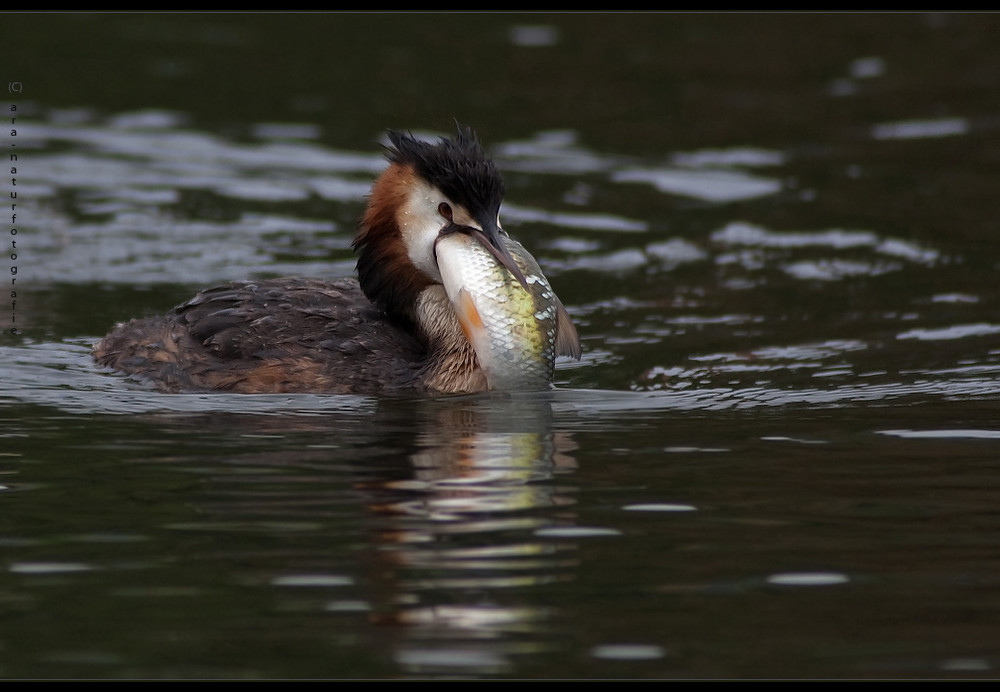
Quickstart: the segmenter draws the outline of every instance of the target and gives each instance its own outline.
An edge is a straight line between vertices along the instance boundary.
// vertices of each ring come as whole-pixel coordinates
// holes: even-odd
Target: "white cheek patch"
[[[410,191],[397,218],[408,257],[415,267],[436,281],[441,282],[442,278],[435,251],[435,245],[441,230],[452,223],[440,213],[440,205],[445,202],[452,210],[452,221],[458,224],[479,227],[465,209],[453,203],[437,189],[425,183],[418,181]]]
[[[408,255],[415,266],[436,281],[440,283],[441,277],[436,263],[434,260],[434,240],[437,236],[436,232],[428,238],[423,234],[412,240],[407,241]]]
[[[439,212],[438,207],[443,196],[432,187],[422,182],[417,182],[410,191],[397,217],[402,237],[409,258],[415,267],[437,281],[441,280],[434,253],[434,244],[439,232],[448,223]]]

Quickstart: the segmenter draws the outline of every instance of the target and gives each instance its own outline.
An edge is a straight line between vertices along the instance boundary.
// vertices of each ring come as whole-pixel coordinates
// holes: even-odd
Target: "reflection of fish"
[[[567,314],[531,256],[501,230],[498,214],[505,187],[500,175],[470,130],[460,128],[457,137],[431,144],[400,133],[390,133],[389,166],[374,184],[356,240],[358,278],[335,281],[288,279],[233,283],[205,290],[167,316],[133,321],[117,326],[94,350],[98,363],[148,379],[163,391],[224,390],[247,393],[420,391],[462,393],[499,389],[538,389],[550,386],[555,354],[580,355],[578,336]]]
[[[475,349],[480,365],[486,374],[490,389],[538,389],[547,386],[552,380],[555,355],[580,356],[576,332],[568,315],[532,256],[517,241],[503,237],[504,246],[523,277],[523,284],[474,236],[456,233],[438,238],[435,247],[444,286],[465,334]]]

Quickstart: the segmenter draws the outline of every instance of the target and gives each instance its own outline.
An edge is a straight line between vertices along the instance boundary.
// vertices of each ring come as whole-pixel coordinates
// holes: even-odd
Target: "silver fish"
[[[566,355],[580,359],[579,340],[571,319],[535,260],[519,243],[507,237],[503,238],[506,248],[525,279],[524,285],[475,238],[459,232],[438,239],[436,249],[445,289],[466,335],[473,347],[492,390],[536,390],[550,387],[553,377],[555,356]]]

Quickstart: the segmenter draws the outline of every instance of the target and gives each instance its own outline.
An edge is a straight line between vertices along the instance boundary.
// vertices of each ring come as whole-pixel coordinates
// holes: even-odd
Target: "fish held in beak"
[[[580,358],[579,338],[569,316],[534,259],[520,244],[503,235],[463,227],[454,232],[441,234],[435,242],[435,252],[443,284],[466,336],[473,346],[491,390],[537,390],[550,388],[557,354]]]

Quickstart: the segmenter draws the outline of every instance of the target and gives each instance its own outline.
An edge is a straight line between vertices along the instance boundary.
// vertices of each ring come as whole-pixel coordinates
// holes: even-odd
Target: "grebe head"
[[[360,284],[367,297],[388,315],[419,330],[430,341],[455,331],[468,349],[468,342],[477,343],[468,330],[481,319],[460,278],[467,268],[455,265],[474,261],[472,246],[484,248],[495,261],[487,259],[491,269],[506,282],[533,296],[539,315],[551,307],[550,343],[546,356],[549,361],[549,380],[554,353],[579,356],[579,342],[571,321],[531,256],[501,228],[499,213],[505,190],[502,177],[472,131],[460,126],[456,136],[431,143],[400,132],[389,132],[388,167],[375,183],[354,245]],[[454,315],[455,330],[441,324],[444,311]],[[477,349],[480,362],[493,357]],[[507,297],[501,295],[491,308],[504,303]],[[446,239],[464,236],[465,240],[458,243]],[[500,319],[514,318],[513,312]],[[526,277],[524,267],[533,273]]]
[[[362,288],[371,300],[389,313],[407,314],[406,304],[414,300],[421,290],[431,283],[441,283],[442,279],[435,252],[437,239],[455,233],[464,233],[475,237],[524,285],[526,280],[503,242],[504,233],[499,220],[499,212],[505,191],[503,179],[471,130],[459,126],[457,137],[430,143],[399,132],[388,132],[392,146],[386,153],[391,164],[375,184],[354,247],[358,255],[357,267]]]

